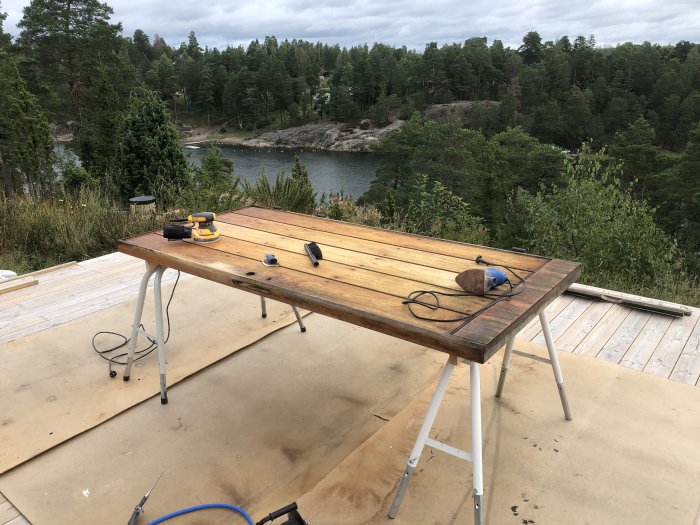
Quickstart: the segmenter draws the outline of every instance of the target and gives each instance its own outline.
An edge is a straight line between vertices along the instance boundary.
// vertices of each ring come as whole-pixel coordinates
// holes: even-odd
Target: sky
[[[111,23],[122,22],[124,36],[132,36],[137,28],[150,36],[159,35],[173,48],[186,41],[193,30],[201,47],[224,49],[228,46],[246,45],[252,40],[274,35],[280,41],[293,38],[347,47],[378,42],[396,47],[404,46],[421,51],[428,42],[460,43],[469,38],[487,36],[489,45],[498,38],[508,47],[517,48],[528,31],[537,31],[545,42],[568,35],[572,41],[577,36],[594,34],[598,47],[607,47],[626,42],[672,44],[682,40],[700,43],[700,6],[697,0],[368,0],[206,0],[201,4],[171,0],[112,0],[105,2],[115,10]],[[9,14],[3,29],[16,37],[19,33],[16,27],[29,0],[0,0],[0,11]]]

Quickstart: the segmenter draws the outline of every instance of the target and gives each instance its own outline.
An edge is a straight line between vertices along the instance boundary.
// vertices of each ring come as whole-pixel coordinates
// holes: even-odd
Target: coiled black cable
[[[100,357],[109,362],[109,376],[112,378],[116,377],[117,373],[112,367],[116,365],[126,366],[127,363],[118,359],[128,356],[128,352],[122,353],[112,356],[107,356],[107,354],[124,347],[129,343],[130,339],[122,334],[110,331],[100,331],[95,333],[92,339],[92,348]],[[105,350],[98,350],[95,341],[97,337],[104,334],[109,335],[113,335],[122,338],[122,342],[112,347]],[[157,348],[157,341],[146,335],[146,339],[150,341],[150,345],[143,349],[135,351],[135,356],[134,361],[140,360],[146,357]],[[169,308],[179,281],[181,273],[178,270],[176,280],[165,308],[167,324],[167,333],[164,342],[168,341],[170,334]],[[139,326],[141,330],[146,331],[142,323]]]
[[[419,290],[411,292],[402,303],[407,305],[412,316],[418,319],[443,323],[463,322],[449,333],[454,334],[469,322],[485,311],[502,301],[507,300],[518,295],[524,291],[526,286],[525,280],[510,267],[491,263],[479,256],[474,260],[479,264],[504,268],[519,280],[514,285],[510,280],[506,279],[509,289],[508,293],[501,294],[490,292],[480,293],[463,291],[451,293],[432,290]],[[413,310],[415,305],[435,311],[441,308],[439,296],[448,297],[480,297],[492,299],[492,301],[475,312],[461,315],[451,318],[438,318],[422,315]],[[428,302],[424,298],[429,296],[432,300]],[[521,289],[514,291],[519,285],[523,285]]]

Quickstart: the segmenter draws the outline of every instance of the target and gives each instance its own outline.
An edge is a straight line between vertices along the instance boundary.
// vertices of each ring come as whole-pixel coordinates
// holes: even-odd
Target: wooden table
[[[161,402],[167,402],[160,278],[165,268],[171,268],[303,308],[445,352],[449,357],[400,485],[389,516],[394,517],[411,474],[426,444],[473,463],[475,522],[481,524],[481,497],[483,493],[479,368],[505,344],[506,348],[497,395],[501,394],[513,349],[514,336],[535,316],[539,315],[566,418],[570,419],[563,380],[543,308],[571,285],[580,274],[580,267],[575,263],[349,224],[310,216],[254,207],[247,207],[217,216],[216,225],[221,235],[220,241],[208,244],[196,244],[190,241],[168,241],[157,231],[119,242],[117,250],[145,260],[149,266],[141,282],[124,380],[129,378],[141,317],[148,282],[155,273],[156,334],[161,378]],[[472,403],[472,440],[474,449],[471,454],[427,438],[452,371],[459,358],[469,361]],[[422,290],[450,293],[462,291],[455,282],[456,275],[466,269],[486,267],[475,262],[479,255],[494,268],[504,270],[514,285],[522,278],[525,283],[515,287],[516,296],[505,298],[440,296],[440,308],[433,311],[413,304],[413,311],[432,320],[420,319],[412,315],[404,301],[411,292]],[[315,241],[322,250],[323,258],[318,266],[313,266],[304,249],[304,242]],[[279,267],[265,266],[262,261],[269,252],[279,260]],[[495,290],[499,294],[507,294],[510,288],[504,285]]]

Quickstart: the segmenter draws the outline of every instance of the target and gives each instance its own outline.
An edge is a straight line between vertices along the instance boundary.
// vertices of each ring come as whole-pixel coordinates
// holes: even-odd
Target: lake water
[[[220,146],[225,156],[234,162],[234,174],[242,179],[254,182],[263,169],[267,178],[273,183],[278,172],[283,171],[287,176],[291,176],[294,154],[298,153],[301,161],[306,167],[313,186],[319,197],[324,193],[337,193],[341,192],[356,199],[369,189],[379,163],[379,156],[371,153],[315,151],[272,148],[249,148],[238,146]],[[202,147],[198,149],[185,148],[184,150],[193,164],[200,166],[202,157],[206,154],[206,149]]]

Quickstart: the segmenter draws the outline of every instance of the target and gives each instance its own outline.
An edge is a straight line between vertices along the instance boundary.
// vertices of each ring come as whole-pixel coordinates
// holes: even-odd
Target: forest
[[[138,192],[157,194],[163,206],[235,205],[233,196],[284,205],[283,193],[290,192],[300,211],[319,210],[345,220],[371,220],[382,226],[508,248],[519,246],[537,253],[583,261],[585,282],[697,303],[700,240],[700,45],[685,40],[673,45],[627,43],[613,47],[597,47],[594,34],[545,42],[536,31],[527,32],[517,50],[480,36],[441,46],[431,41],[421,51],[375,43],[343,48],[336,44],[291,40],[278,41],[274,36],[221,50],[200,47],[194,32],[176,47],[138,30],[126,37],[119,23],[112,23],[110,5],[92,0],[32,0],[25,8],[17,39],[4,32],[0,13],[0,101],[0,154],[5,252],[18,248],[7,244],[17,199],[28,197],[45,201],[96,188],[110,205]],[[353,124],[368,118],[377,128],[397,119],[406,121],[402,129],[384,140],[377,148],[383,159],[371,189],[357,202],[346,202],[342,195],[319,197],[304,187],[303,166],[296,166],[289,184],[282,177],[275,186],[237,188],[234,167],[226,164],[215,147],[202,169],[190,166],[179,147],[178,132],[190,121],[249,136],[263,130],[328,120]],[[80,166],[56,158],[51,131],[70,130]],[[449,118],[429,119],[424,113],[430,106],[461,101],[469,103]]]

